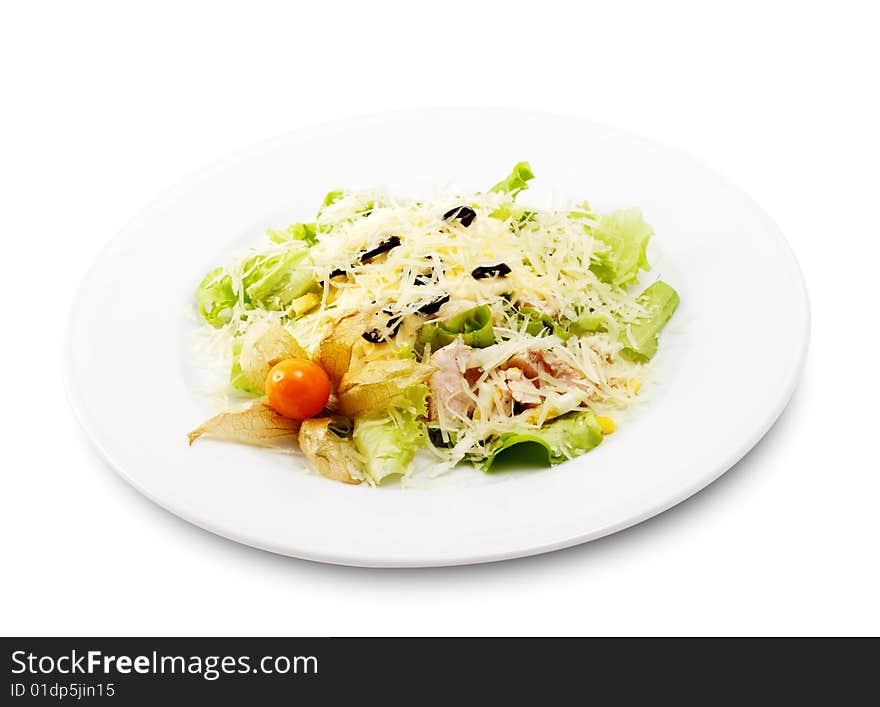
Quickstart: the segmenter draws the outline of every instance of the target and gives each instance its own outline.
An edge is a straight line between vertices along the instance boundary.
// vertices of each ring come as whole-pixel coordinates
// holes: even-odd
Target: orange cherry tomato
[[[321,412],[328,400],[330,393],[330,381],[325,371],[314,362],[301,358],[290,358],[282,360],[273,366],[267,376],[265,387],[269,402],[273,409],[282,416],[297,420],[303,420],[314,416]]]

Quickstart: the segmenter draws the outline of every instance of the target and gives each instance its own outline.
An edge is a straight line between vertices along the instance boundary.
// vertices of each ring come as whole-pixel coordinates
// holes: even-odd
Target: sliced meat
[[[513,367],[504,370],[504,382],[513,400],[524,406],[529,407],[540,404],[542,400],[538,386],[534,380],[526,377],[521,369]]]
[[[519,368],[527,378],[534,380],[538,379],[541,373],[547,374],[564,383],[576,384],[583,381],[583,375],[556,355],[549,351],[541,349],[532,349],[524,353],[515,355],[508,360],[504,366],[506,368]]]
[[[541,361],[535,351],[530,350],[524,353],[513,355],[507,362],[502,365],[502,368],[517,368],[528,378],[534,380],[538,378],[541,368]]]
[[[479,374],[477,369],[468,369],[467,364],[472,348],[457,340],[432,354],[430,362],[436,369],[429,380],[432,403],[432,419],[467,417],[473,412],[475,405],[474,401],[468,393],[472,381],[475,381]]]

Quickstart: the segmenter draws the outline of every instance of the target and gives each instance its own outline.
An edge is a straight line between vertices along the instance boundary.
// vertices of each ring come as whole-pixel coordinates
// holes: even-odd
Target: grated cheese
[[[316,281],[323,284],[319,303],[302,317],[287,319],[288,312],[246,308],[242,284],[248,259],[255,254],[276,254],[307,247],[302,241],[267,242],[234,255],[226,266],[239,299],[230,322],[220,330],[227,341],[255,325],[282,324],[311,354],[342,318],[359,311],[416,320],[416,326],[403,326],[392,342],[398,346],[410,346],[418,325],[448,318],[458,311],[485,304],[491,308],[497,344],[468,352],[467,368],[482,371],[474,384],[461,377],[461,392],[474,408],[471,415],[452,414],[442,405],[435,406],[442,438],[452,447],[430,447],[442,460],[437,473],[450,468],[465,457],[481,455],[487,439],[515,428],[535,428],[571,410],[590,409],[598,412],[631,405],[640,387],[645,367],[620,357],[619,326],[626,327],[644,313],[634,294],[600,281],[590,269],[591,258],[605,248],[584,229],[586,214],[575,220],[563,211],[536,211],[521,223],[516,215],[504,220],[490,216],[511,199],[501,192],[460,196],[452,191],[424,201],[398,197],[377,190],[344,193],[340,199],[321,210],[316,227],[319,242],[308,250]],[[561,319],[574,320],[587,310],[607,320],[609,331],[565,340],[550,334],[532,337],[510,307],[511,300]],[[542,403],[515,414],[507,384],[511,358],[534,355],[555,362],[555,366],[539,366],[537,382]],[[477,213],[468,228],[456,220],[443,221],[444,213],[466,204]],[[393,235],[400,239],[400,245],[362,264],[359,257]],[[474,268],[505,263],[511,270],[505,277],[473,278]],[[421,308],[448,295],[449,301],[433,316],[408,317]],[[341,269],[346,275],[331,278],[330,274]]]

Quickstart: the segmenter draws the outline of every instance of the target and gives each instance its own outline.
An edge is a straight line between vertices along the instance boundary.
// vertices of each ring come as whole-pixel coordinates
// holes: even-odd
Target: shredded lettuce
[[[229,322],[231,318],[232,310],[238,300],[233,290],[231,278],[224,268],[219,267],[209,271],[196,290],[195,297],[201,316],[212,326],[219,327]]]
[[[247,310],[256,307],[272,310],[281,310],[295,299],[317,288],[311,261],[308,254],[308,248],[317,243],[314,224],[302,224],[296,223],[283,230],[267,230],[267,237],[277,244],[302,240],[306,247],[268,255],[256,255],[249,258],[244,264],[241,286],[243,290],[242,301]],[[195,297],[201,316],[214,327],[220,327],[230,322],[233,308],[239,301],[230,275],[222,266],[209,271],[196,290]]]
[[[591,221],[596,220],[597,216],[593,211],[588,201],[583,201],[576,205],[574,210],[567,214],[571,218],[582,220],[587,220]]]
[[[670,286],[662,281],[656,281],[638,296],[636,301],[648,310],[649,314],[638,321],[623,328],[620,335],[620,340],[623,345],[621,355],[635,362],[644,363],[654,356],[658,348],[657,334],[663,328],[677,308],[680,299],[678,293]]]
[[[317,287],[311,262],[306,248],[268,256],[260,255],[252,257],[245,265],[245,273],[242,283],[248,301],[264,309],[275,310],[283,309],[294,299],[303,295]]]
[[[322,209],[333,204],[341,199],[344,195],[344,190],[340,189],[335,189],[337,190],[332,190],[327,193],[322,203]]]
[[[267,236],[275,243],[283,243],[293,241],[303,241],[309,246],[315,245],[318,241],[316,234],[316,225],[313,223],[306,224],[302,223],[293,223],[285,229],[267,229]]]
[[[594,256],[590,269],[601,281],[617,286],[625,288],[637,281],[639,270],[651,270],[646,255],[647,246],[654,230],[644,219],[639,209],[632,208],[609,212],[598,217],[598,220],[585,223],[585,227],[593,237],[607,245],[607,250]]]
[[[354,418],[353,437],[356,450],[366,459],[365,471],[377,485],[390,476],[405,476],[409,471],[410,464],[418,448],[425,444],[424,428],[418,419],[427,416],[427,405],[428,387],[419,383],[401,394],[388,409]]]
[[[539,459],[544,463],[553,465],[588,452],[603,441],[602,429],[591,411],[567,414],[548,423],[539,429],[525,429],[502,434],[490,444],[485,457],[480,464],[481,469],[486,472],[523,461],[533,462]]]

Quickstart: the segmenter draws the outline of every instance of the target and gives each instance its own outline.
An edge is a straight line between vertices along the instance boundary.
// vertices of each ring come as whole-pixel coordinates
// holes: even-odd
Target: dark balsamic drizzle
[[[358,259],[362,262],[365,262],[392,249],[401,245],[401,239],[397,236],[393,236],[378,244],[375,248],[361,253]]]
[[[503,277],[511,272],[511,268],[503,262],[498,264],[489,266],[482,266],[475,268],[472,272],[472,277],[475,279],[482,279],[492,277]]]
[[[450,210],[443,215],[442,219],[445,220],[457,219],[465,227],[469,227],[476,217],[476,212],[471,208],[467,206],[458,206]]]
[[[446,303],[450,300],[450,296],[447,294],[431,302],[425,304],[416,311],[420,314],[429,315],[436,314],[442,305]]]
[[[393,236],[381,242],[374,248],[366,251],[362,251],[358,256],[358,260],[363,263],[391,250],[401,244],[401,239],[397,236]],[[335,268],[329,273],[328,278],[331,279],[335,277],[347,275],[348,271],[342,268]]]
[[[383,328],[374,328],[366,331],[362,334],[362,338],[372,343],[382,343],[394,337],[398,332],[402,323],[402,315],[395,315],[387,309],[383,309],[382,313],[390,316]]]
[[[383,334],[379,329],[375,328],[362,333],[362,338],[372,343],[383,343],[386,339],[387,332]]]

